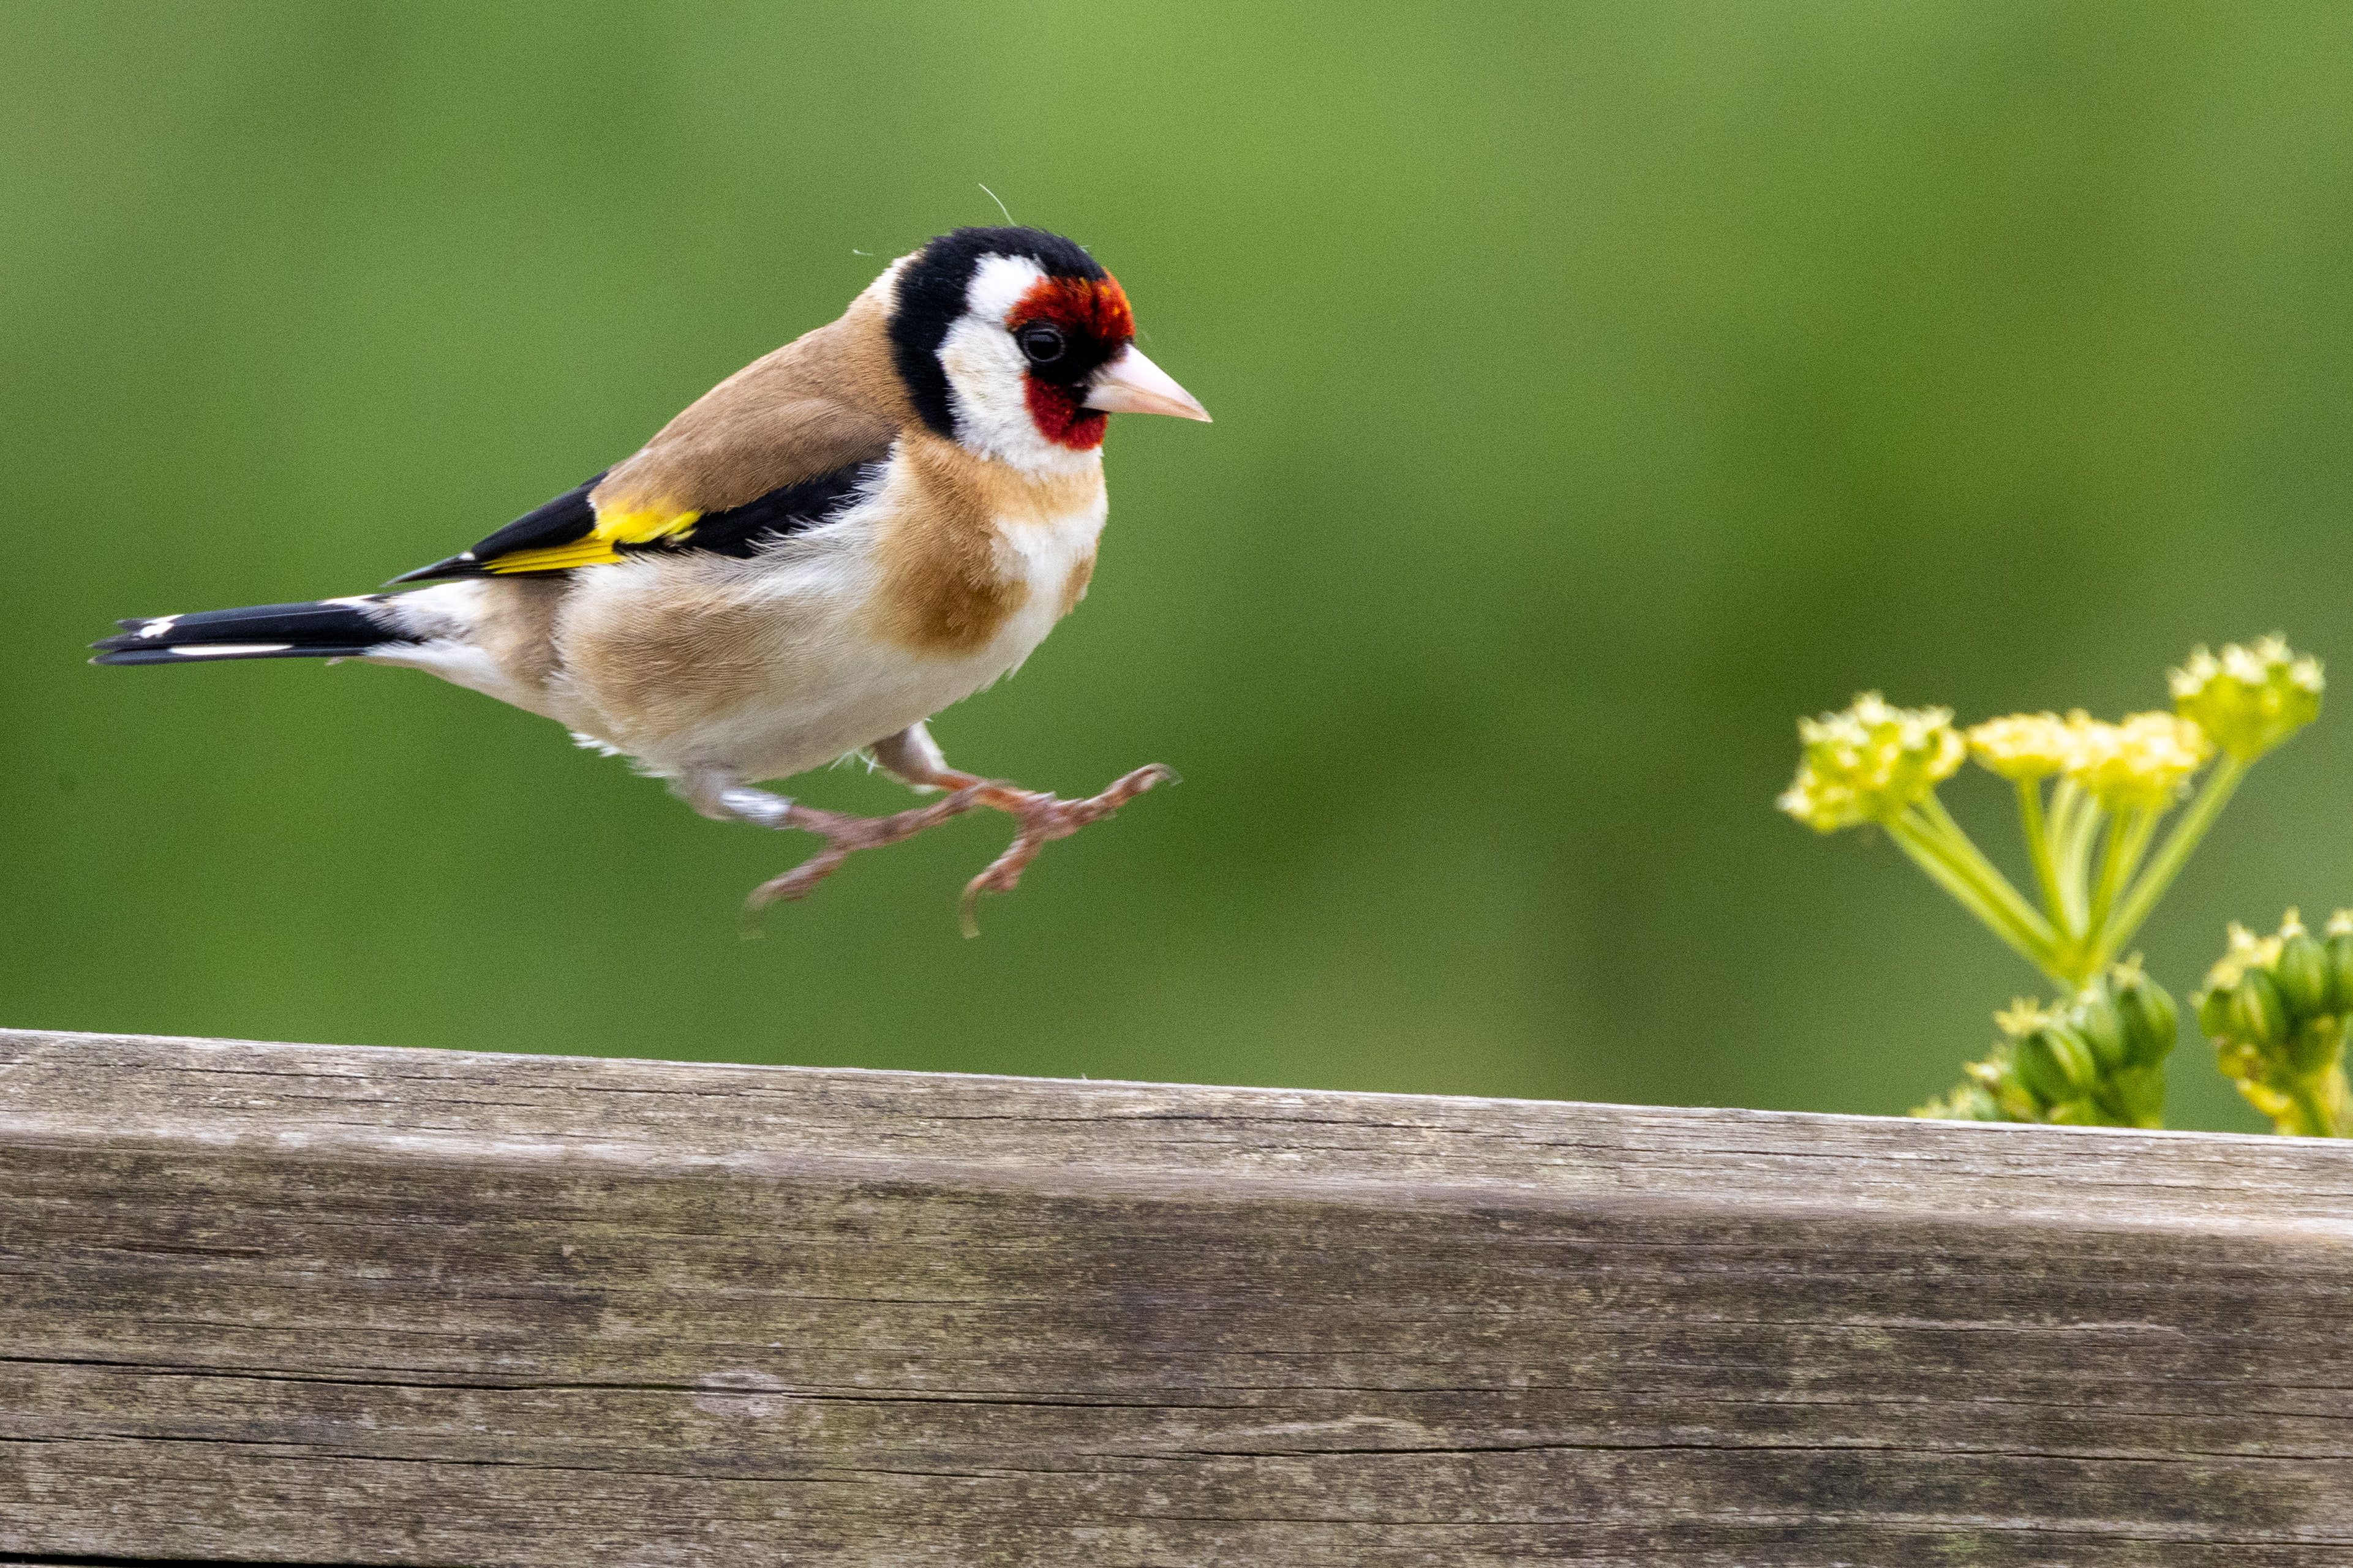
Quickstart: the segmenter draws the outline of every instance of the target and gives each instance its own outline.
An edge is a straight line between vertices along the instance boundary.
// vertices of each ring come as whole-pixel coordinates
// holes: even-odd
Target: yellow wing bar
[[[482,563],[485,570],[496,574],[557,571],[595,564],[615,563],[623,559],[617,547],[623,544],[644,544],[666,538],[686,539],[702,513],[657,508],[599,516],[591,532],[569,543],[512,552]]]

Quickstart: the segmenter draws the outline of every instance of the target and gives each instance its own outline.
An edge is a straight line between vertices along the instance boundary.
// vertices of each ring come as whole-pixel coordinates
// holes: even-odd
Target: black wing
[[[772,490],[740,507],[702,514],[681,531],[648,541],[613,540],[598,559],[549,568],[516,559],[533,552],[587,545],[597,532],[599,518],[588,496],[606,476],[599,474],[523,515],[465,552],[391,580],[394,584],[440,579],[556,575],[587,564],[609,563],[634,553],[692,552],[748,559],[767,543],[827,521],[845,509],[877,473],[878,463],[853,464]]]
[[[596,530],[596,515],[588,495],[606,475],[602,472],[528,512],[464,552],[390,580],[389,585],[448,578],[496,576],[492,563],[518,552],[575,543],[587,538]]]
[[[693,551],[746,559],[775,540],[818,526],[846,510],[881,469],[880,462],[849,465],[770,491],[740,507],[702,515],[688,532],[641,545],[621,545],[624,553],[652,550]]]

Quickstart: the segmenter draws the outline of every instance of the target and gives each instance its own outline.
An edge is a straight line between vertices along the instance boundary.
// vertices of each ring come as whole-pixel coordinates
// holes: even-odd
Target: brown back
[[[671,420],[640,451],[613,468],[591,497],[600,512],[663,508],[710,513],[744,505],[772,490],[856,463],[881,460],[915,415],[892,363],[884,306],[872,295],[861,295],[842,317],[767,354],[723,381]]]

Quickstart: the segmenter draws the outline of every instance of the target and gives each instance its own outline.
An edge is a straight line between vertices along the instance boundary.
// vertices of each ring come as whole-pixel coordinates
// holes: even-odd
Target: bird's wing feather
[[[833,400],[804,395],[779,397],[751,377],[755,364],[681,414],[639,452],[602,476],[593,497],[600,513],[677,508],[708,512],[742,507],[776,489],[842,468],[885,458],[901,426]]]
[[[467,551],[393,579],[393,584],[456,577],[494,575],[494,564],[520,553],[571,546],[593,534],[597,520],[588,494],[606,477],[602,472],[583,484],[559,495],[504,526]]]
[[[468,551],[394,580],[543,574],[618,562],[634,551],[689,549],[746,556],[771,536],[807,527],[837,510],[862,485],[867,468],[886,460],[910,412],[891,372],[875,308],[861,300],[845,317],[755,361],[690,405],[631,458],[509,524]]]
[[[392,579],[392,584],[442,579],[504,574],[519,569],[512,564],[518,557],[526,559],[576,547],[594,537],[599,520],[588,496],[605,476],[602,472],[586,482],[559,495],[500,529],[467,551]]]
[[[618,562],[641,552],[691,552],[748,558],[774,540],[816,526],[845,509],[878,471],[875,463],[853,463],[771,489],[742,506],[712,511],[599,513],[589,499],[603,475],[568,490],[490,536],[469,551],[393,580],[396,584],[450,578],[542,575]]]

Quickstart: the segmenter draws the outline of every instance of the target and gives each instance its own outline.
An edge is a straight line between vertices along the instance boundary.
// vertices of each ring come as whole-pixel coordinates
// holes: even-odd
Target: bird
[[[1074,241],[1034,227],[959,227],[892,261],[839,317],[754,362],[692,403],[629,457],[454,554],[390,580],[387,592],[132,619],[94,647],[100,666],[148,666],[314,657],[418,669],[564,725],[580,745],[625,758],[707,819],[811,832],[826,841],[815,857],[752,890],[746,911],[806,896],[855,851],[899,842],[977,805],[1008,814],[1013,842],[965,887],[959,913],[969,936],[981,894],[1011,891],[1044,844],[1070,836],[1176,774],[1157,763],[1129,772],[1092,796],[1069,799],[950,767],[927,721],[1018,668],[1087,591],[1108,506],[1101,449],[1111,414],[1155,414],[1208,422],[1205,407],[1136,347],[1132,305],[1117,279]],[[935,801],[881,817],[826,811],[757,786],[858,754]]]

